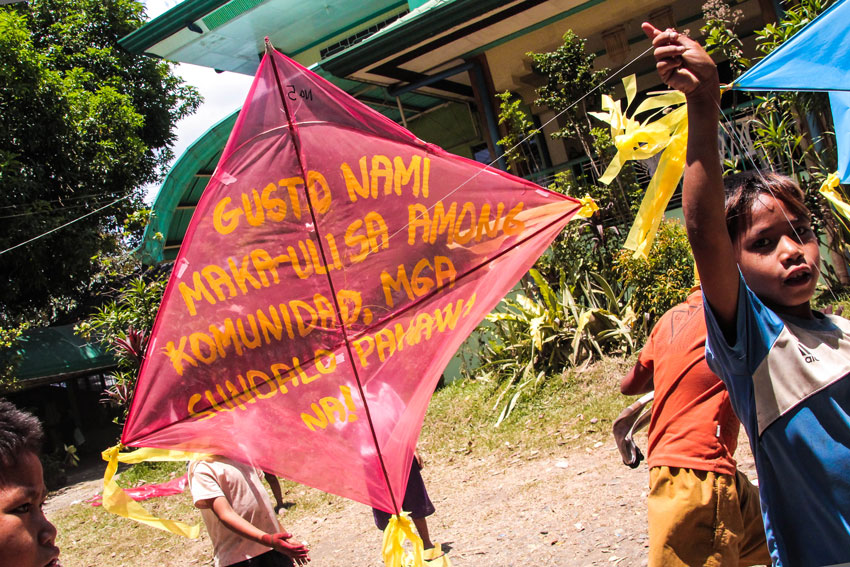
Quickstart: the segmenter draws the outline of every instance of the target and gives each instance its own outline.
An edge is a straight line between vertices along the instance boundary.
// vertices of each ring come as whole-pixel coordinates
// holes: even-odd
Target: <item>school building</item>
[[[646,20],[661,28],[687,29],[696,37],[703,23],[702,0],[511,0],[369,0],[360,2],[325,0],[321,3],[290,0],[186,0],[120,41],[128,51],[216,69],[254,75],[264,51],[264,37],[268,36],[277,49],[332,82],[377,111],[411,130],[417,137],[463,156],[505,168],[497,140],[505,135],[499,126],[497,93],[508,91],[520,96],[537,126],[551,121],[554,111],[533,105],[542,78],[533,72],[527,53],[556,50],[568,29],[584,39],[597,67],[616,70],[650,48],[639,25]],[[146,263],[174,260],[194,208],[213,171],[236,118],[236,112],[203,134],[175,163],[158,194],[141,250]],[[565,125],[555,119],[528,144],[536,165],[524,175],[544,185],[558,172],[570,168],[588,168],[588,159],[576,142],[548,136]],[[732,3],[744,16],[738,27],[747,55],[754,54],[754,31],[777,18],[777,3],[773,0],[746,0]],[[635,61],[623,74],[636,73],[641,92],[660,88],[653,58],[649,54]],[[620,85],[618,76],[611,84]]]

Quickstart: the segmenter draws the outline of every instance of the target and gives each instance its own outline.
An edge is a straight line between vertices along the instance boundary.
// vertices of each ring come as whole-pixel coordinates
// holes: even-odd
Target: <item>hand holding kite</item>
[[[665,84],[684,93],[688,98],[705,94],[715,100],[719,91],[719,82],[716,65],[698,43],[690,38],[671,29],[660,31],[650,23],[644,22],[642,28],[648,38],[652,40],[658,72]]]

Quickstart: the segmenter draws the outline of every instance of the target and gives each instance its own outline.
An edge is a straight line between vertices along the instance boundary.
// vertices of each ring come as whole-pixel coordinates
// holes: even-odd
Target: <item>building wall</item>
[[[641,23],[648,20],[659,25],[674,25],[699,39],[700,29],[704,24],[702,13],[703,0],[652,0],[637,2],[626,0],[610,0],[602,2],[565,2],[563,7],[568,16],[517,37],[509,38],[485,52],[495,92],[511,91],[520,96],[544,125],[555,115],[551,110],[532,105],[536,97],[535,88],[541,85],[541,78],[532,72],[531,60],[527,53],[553,51],[561,45],[563,35],[570,29],[586,40],[587,52],[597,54],[595,67],[617,70],[647,49],[649,44],[640,28]],[[764,14],[761,0],[744,0],[733,7],[742,11],[744,17],[737,31],[743,39],[745,55],[755,55],[755,38],[753,30],[762,28],[769,18]],[[619,80],[621,76],[633,73],[637,74],[639,91],[663,88],[655,72],[654,58],[645,56],[610,82],[614,98],[622,98],[624,94]],[[546,142],[553,165],[564,164],[581,150],[568,141],[554,140],[547,135]],[[543,128],[545,133],[550,134],[564,125],[556,121]]]

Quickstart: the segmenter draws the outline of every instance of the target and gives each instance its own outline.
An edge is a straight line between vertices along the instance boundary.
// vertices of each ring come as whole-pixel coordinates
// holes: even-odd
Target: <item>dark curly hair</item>
[[[731,175],[724,178],[725,200],[725,214],[727,230],[734,243],[738,236],[750,226],[752,206],[760,194],[772,195],[781,200],[792,214],[801,218],[811,219],[811,213],[804,203],[804,194],[797,184],[789,177],[769,172],[754,170]]]
[[[40,452],[43,435],[42,427],[38,419],[29,413],[21,410],[7,400],[0,398],[0,484],[3,483],[5,470],[15,466],[21,454],[27,450],[37,454]]]

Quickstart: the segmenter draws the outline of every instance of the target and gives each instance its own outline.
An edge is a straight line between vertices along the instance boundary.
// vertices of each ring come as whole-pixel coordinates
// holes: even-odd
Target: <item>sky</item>
[[[173,71],[185,80],[188,85],[196,86],[205,100],[196,113],[177,123],[177,140],[174,146],[175,159],[179,158],[183,151],[212,126],[223,118],[241,107],[249,90],[253,77],[230,72],[216,73],[213,69],[187,64],[176,64]],[[153,19],[181,2],[178,0],[143,0],[148,18]],[[152,204],[159,190],[159,184],[146,187],[147,194],[146,201]]]

